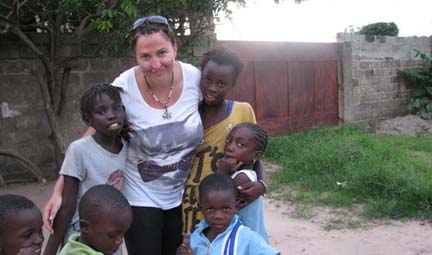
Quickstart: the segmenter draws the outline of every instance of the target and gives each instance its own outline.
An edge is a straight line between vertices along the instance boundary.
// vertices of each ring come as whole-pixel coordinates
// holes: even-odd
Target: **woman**
[[[192,164],[192,152],[202,139],[203,132],[199,114],[197,110],[200,99],[199,85],[200,77],[199,70],[188,64],[176,61],[177,45],[174,34],[170,28],[166,19],[160,16],[149,16],[137,20],[134,24],[132,30],[132,44],[137,65],[121,74],[112,85],[122,87],[124,91],[122,98],[132,130],[132,137],[129,145],[123,192],[132,207],[133,215],[133,222],[125,237],[126,244],[129,254],[175,254],[175,250],[181,244],[181,202],[184,185]]]
[[[159,16],[151,16],[138,19],[133,25],[131,33],[134,52],[137,65],[124,72],[114,80],[113,85],[123,88],[122,101],[125,106],[127,117],[132,129],[124,178],[123,192],[132,207],[133,215],[133,222],[125,237],[126,244],[129,254],[163,254],[172,255],[181,242],[181,203],[184,184],[192,165],[192,152],[202,139],[203,132],[198,109],[198,105],[201,96],[199,91],[200,71],[191,65],[176,61],[177,45],[174,34],[170,28],[166,18]],[[45,220],[52,206],[51,201],[46,207]],[[54,189],[63,189],[61,182]],[[92,134],[94,130],[87,130],[86,135]]]
[[[141,18],[134,22],[131,33],[137,66],[125,71],[112,84],[123,88],[122,100],[126,110],[127,117],[133,129],[129,146],[123,191],[133,209],[133,220],[131,228],[125,236],[126,244],[129,254],[175,254],[175,249],[181,244],[181,200],[186,178],[190,171],[192,164],[192,152],[202,139],[203,132],[198,110],[198,103],[201,96],[199,91],[200,73],[195,67],[175,60],[177,52],[177,44],[173,33],[164,17],[158,16],[151,16]],[[53,195],[44,210],[44,220],[47,227],[54,218],[57,210],[61,203],[62,183],[60,178],[54,190]],[[86,133],[91,135],[91,130]]]

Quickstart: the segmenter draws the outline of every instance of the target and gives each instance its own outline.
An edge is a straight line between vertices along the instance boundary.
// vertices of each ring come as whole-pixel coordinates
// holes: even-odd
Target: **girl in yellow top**
[[[217,162],[223,155],[223,151],[227,135],[233,127],[240,123],[247,122],[251,122],[256,123],[254,112],[249,103],[243,102],[232,101],[225,98],[227,94],[234,86],[243,67],[240,59],[234,54],[226,49],[220,48],[216,48],[205,53],[201,64],[202,76],[200,88],[203,96],[203,101],[199,108],[204,130],[204,137],[202,142],[195,151],[195,156],[191,172],[186,183],[185,191],[183,199],[183,234],[186,235],[190,234],[203,217],[199,210],[198,201],[198,188],[202,179],[212,173],[216,172],[217,166]],[[239,206],[243,207],[255,200],[261,195],[265,193],[264,174],[264,169],[260,160],[255,167],[258,177],[259,182],[252,182],[246,185],[242,186],[241,195],[245,197],[245,202]]]

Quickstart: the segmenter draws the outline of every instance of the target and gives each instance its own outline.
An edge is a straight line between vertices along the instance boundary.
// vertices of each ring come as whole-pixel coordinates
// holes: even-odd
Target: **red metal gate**
[[[302,130],[314,126],[332,126],[338,124],[338,87],[337,74],[338,48],[336,43],[304,43],[270,42],[222,41],[217,43],[236,52],[245,63],[245,67],[236,86],[229,97],[241,101],[247,101],[254,107],[258,124],[265,128],[270,135],[281,135],[290,132]]]

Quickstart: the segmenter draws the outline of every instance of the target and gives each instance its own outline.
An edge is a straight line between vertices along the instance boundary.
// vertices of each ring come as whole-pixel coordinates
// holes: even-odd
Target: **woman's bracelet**
[[[267,192],[268,185],[266,184],[264,180],[259,180],[257,181],[263,185],[265,190],[264,189],[264,194],[263,194],[264,196]]]

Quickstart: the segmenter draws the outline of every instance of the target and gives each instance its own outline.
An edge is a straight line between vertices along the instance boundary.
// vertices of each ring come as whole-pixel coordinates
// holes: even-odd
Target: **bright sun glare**
[[[247,8],[234,9],[232,21],[222,19],[216,27],[217,39],[222,40],[278,41],[328,42],[336,42],[336,33],[348,31],[350,26],[354,28],[376,22],[395,22],[399,28],[399,36],[430,36],[432,32],[432,16],[430,12],[432,8],[432,0],[307,0],[300,4],[295,4],[293,0],[282,0],[279,4],[275,4],[273,0],[247,0]]]

